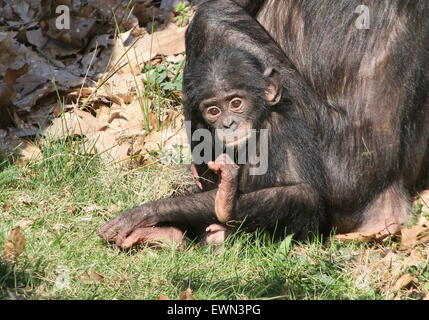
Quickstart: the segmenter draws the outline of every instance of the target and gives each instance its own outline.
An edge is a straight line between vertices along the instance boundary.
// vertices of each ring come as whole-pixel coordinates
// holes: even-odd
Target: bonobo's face
[[[218,138],[224,142],[228,146],[237,146],[246,141],[250,132],[250,129],[255,128],[256,124],[253,120],[255,116],[255,109],[254,102],[248,92],[237,89],[225,92],[221,92],[216,96],[203,100],[200,104],[200,109],[204,118],[213,128],[217,129]]]
[[[278,103],[282,94],[277,72],[272,68],[264,70],[253,56],[239,51],[220,51],[219,53],[215,53],[208,59],[203,60],[204,64],[199,65],[197,75],[193,79],[193,86],[199,88],[198,93],[195,92],[195,103],[198,107],[202,117],[211,127],[215,129],[219,139],[229,147],[238,146],[246,142],[250,135],[250,129],[259,129],[262,122],[270,112],[269,107]]]

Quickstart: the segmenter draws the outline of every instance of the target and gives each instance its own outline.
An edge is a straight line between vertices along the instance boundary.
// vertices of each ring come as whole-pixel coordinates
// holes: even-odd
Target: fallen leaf
[[[65,227],[65,225],[60,223],[56,223],[58,224],[54,224],[53,227],[54,230],[59,231]]]
[[[16,226],[22,229],[23,230],[24,230],[33,224],[33,221],[31,220],[21,220],[17,222]]]
[[[425,255],[425,251],[422,248],[418,247],[414,248],[416,249],[411,250],[409,256],[404,259],[403,264],[405,266],[415,266],[420,264],[426,262],[427,256],[427,252]]]
[[[376,241],[377,239],[377,233],[369,232],[358,232],[354,233],[340,234],[334,236],[335,239],[341,242],[353,242],[353,241],[366,243]]]
[[[18,149],[18,156],[20,161],[25,162],[29,161],[33,161],[41,157],[42,153],[40,149],[38,147],[31,143],[25,140],[21,140],[21,144]]]
[[[68,208],[66,212],[67,215],[74,215],[78,213],[78,208],[74,206],[72,206]]]
[[[96,19],[92,18],[88,18],[73,16],[69,16],[70,29],[62,29],[60,30],[56,28],[57,17],[53,17],[47,20],[46,21],[46,28],[47,26],[46,36],[50,38],[55,40],[60,41],[67,45],[78,48],[81,48],[86,45],[90,35],[96,25]]]
[[[5,259],[10,261],[14,261],[18,255],[19,255],[24,251],[26,240],[24,236],[20,227],[16,227],[10,231],[8,238],[5,243],[4,246],[4,257]]]
[[[104,121],[93,116],[88,112],[83,111],[76,108],[71,111],[66,113],[61,117],[54,119],[54,120],[51,126],[44,130],[43,134],[53,139],[63,139],[67,137],[76,135],[81,136],[87,136],[87,137],[95,135],[96,133],[104,130],[108,127],[108,123]]]
[[[396,282],[393,288],[391,288],[395,291],[398,291],[402,289],[407,289],[417,284],[418,282],[418,280],[416,278],[409,274],[404,274],[406,275],[402,275]]]
[[[2,207],[2,211],[6,212],[11,210],[12,209],[12,205],[10,204],[3,204]]]
[[[402,250],[415,247],[417,244],[421,243],[425,243],[429,241],[429,228],[425,225],[416,225],[410,228],[402,228],[401,231],[401,243],[400,250]]]
[[[17,157],[21,162],[29,161],[33,161],[37,159],[41,156],[41,151],[38,147],[33,144],[14,135],[10,134],[5,130],[0,130],[0,151],[2,151],[9,155],[13,155]]]
[[[186,290],[182,292],[179,296],[179,300],[197,300],[193,297],[192,293],[192,290],[189,288],[186,289]]]
[[[166,296],[167,295],[161,294],[160,295],[158,299],[159,300],[172,300]]]
[[[122,207],[116,204],[111,204],[108,210],[111,213],[116,213],[120,211],[122,211]]]
[[[15,107],[21,112],[30,112],[32,108],[38,101],[52,92],[80,86],[84,82],[82,78],[62,69],[63,65],[53,60],[49,62],[47,59],[15,39],[16,33],[10,32],[0,32],[0,52],[2,52],[0,60],[0,74],[5,74],[7,69],[20,70],[25,70],[24,74],[17,78],[14,87],[17,93],[11,100]],[[22,69],[27,63],[29,69]]]
[[[104,280],[104,277],[100,274],[94,271],[89,271],[91,272],[84,272],[81,276],[81,281],[86,284],[93,284],[98,283]]]

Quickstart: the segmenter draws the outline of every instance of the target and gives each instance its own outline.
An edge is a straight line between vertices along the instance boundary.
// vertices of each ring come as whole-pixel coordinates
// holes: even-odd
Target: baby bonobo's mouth
[[[251,134],[251,130],[246,126],[242,126],[246,128],[239,128],[235,130],[227,129],[217,129],[216,132],[219,139],[224,143],[226,147],[234,147],[239,146],[244,143],[248,140]]]

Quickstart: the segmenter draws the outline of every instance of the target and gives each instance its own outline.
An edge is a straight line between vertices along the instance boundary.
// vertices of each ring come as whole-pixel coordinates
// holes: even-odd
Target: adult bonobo
[[[260,25],[239,6],[233,2],[215,1],[201,5],[188,29],[186,37],[187,61],[184,78],[185,116],[191,123],[191,134],[202,128],[215,138],[215,129],[218,137],[230,148],[239,149],[252,141],[248,129],[257,129],[254,152],[249,149],[244,161],[238,163],[239,169],[233,169],[233,164],[211,163],[219,155],[214,153],[202,163],[196,164],[196,171],[203,177],[202,184],[207,191],[191,195],[151,202],[127,211],[101,228],[100,233],[106,239],[126,247],[141,240],[149,241],[151,226],[160,226],[171,231],[166,225],[173,226],[192,234],[204,235],[209,232],[208,238],[214,234],[221,232],[219,222],[226,223],[232,220],[245,231],[264,229],[281,236],[286,232],[295,234],[299,239],[323,230],[326,225],[324,205],[325,186],[317,140],[306,122],[330,121],[334,109],[322,104],[312,90],[291,66],[283,52]],[[206,180],[217,180],[215,175],[211,177],[203,176],[210,168],[220,176],[220,184],[207,184]],[[255,157],[266,164],[266,171],[259,173],[253,170]],[[192,150],[205,141],[192,139]],[[224,49],[218,49],[220,40]],[[228,142],[228,135],[234,137]],[[263,151],[267,147],[265,157]]]
[[[332,225],[340,232],[363,231],[395,231],[401,223],[406,221],[411,208],[409,192],[427,168],[429,133],[429,3],[425,0],[394,0],[386,1],[368,0],[322,1],[275,0],[257,1],[255,9],[255,1],[237,0],[244,6],[249,6],[259,21],[282,48],[293,64],[322,99],[340,110],[344,117],[334,118],[332,127],[319,126],[319,130],[324,133],[320,140],[320,148],[327,180],[327,212]]]

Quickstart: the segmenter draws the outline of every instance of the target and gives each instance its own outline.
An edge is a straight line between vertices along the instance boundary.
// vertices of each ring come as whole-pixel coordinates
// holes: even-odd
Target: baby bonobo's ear
[[[265,70],[265,71],[263,75],[266,83],[265,96],[265,100],[267,104],[271,106],[274,105],[278,104],[281,98],[282,92],[282,86],[280,83],[280,76],[277,70],[271,67],[270,67]]]

